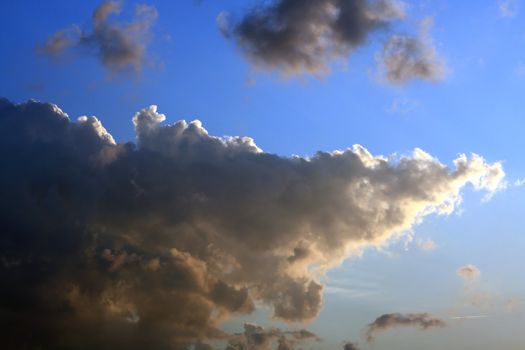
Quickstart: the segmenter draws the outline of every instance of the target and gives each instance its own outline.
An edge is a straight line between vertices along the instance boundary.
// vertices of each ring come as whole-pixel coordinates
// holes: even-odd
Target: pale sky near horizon
[[[478,192],[470,183],[461,189],[462,201],[450,215],[431,215],[416,219],[411,230],[381,246],[371,244],[319,278],[324,286],[322,307],[318,315],[308,321],[287,323],[272,317],[272,303],[255,298],[257,310],[250,314],[232,314],[218,327],[230,333],[241,333],[244,322],[287,329],[306,328],[322,339],[300,344],[305,349],[341,349],[346,341],[358,344],[360,349],[391,350],[486,349],[519,350],[525,348],[525,282],[523,278],[525,239],[523,211],[525,207],[525,164],[522,153],[525,147],[525,2],[517,0],[446,1],[428,0],[405,0],[403,18],[372,31],[362,42],[327,63],[330,72],[303,71],[290,75],[277,65],[262,66],[236,43],[238,32],[222,35],[216,20],[222,12],[233,27],[257,4],[288,2],[250,0],[146,1],[159,15],[144,29],[143,53],[137,67],[114,68],[91,50],[102,39],[92,34],[93,44],[80,42],[53,55],[41,54],[47,40],[60,29],[73,28],[71,35],[87,35],[94,29],[90,17],[100,1],[6,1],[0,14],[0,96],[19,104],[31,99],[57,104],[74,122],[80,115],[96,116],[118,143],[137,141],[131,117],[149,105],[158,105],[158,112],[167,115],[165,124],[198,119],[211,136],[250,136],[262,151],[284,157],[310,157],[319,151],[344,151],[358,143],[375,155],[398,159],[420,148],[453,170],[457,155],[476,153],[490,164],[501,161],[506,177],[494,193]],[[393,33],[419,38],[432,52],[441,72],[434,77],[411,77],[400,85],[386,80],[380,65],[382,48]],[[367,325],[383,314],[429,313],[447,324],[422,330],[417,324],[397,325],[376,333],[372,342],[366,342]],[[110,21],[132,21],[134,6],[143,2],[127,0],[122,3],[122,12],[111,14]],[[480,272],[465,276],[459,269],[471,263]],[[422,28],[430,17],[433,23]]]

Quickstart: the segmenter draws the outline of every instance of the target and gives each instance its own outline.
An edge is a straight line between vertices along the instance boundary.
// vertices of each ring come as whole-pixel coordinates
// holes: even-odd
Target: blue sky
[[[513,184],[525,176],[522,151],[525,147],[524,128],[525,94],[525,3],[519,3],[514,16],[503,16],[498,0],[467,1],[406,1],[407,20],[393,24],[392,31],[410,34],[416,33],[421,19],[430,16],[434,21],[429,33],[438,54],[446,64],[446,74],[440,82],[413,80],[401,86],[390,85],[378,76],[377,56],[391,29],[374,31],[363,44],[339,62],[330,62],[331,72],[319,77],[306,74],[284,78],[277,70],[259,68],[250,63],[235,42],[222,36],[215,19],[222,10],[238,18],[257,1],[151,1],[159,15],[151,30],[151,40],[140,72],[111,72],[93,55],[80,50],[55,60],[37,53],[35,48],[56,31],[74,24],[91,29],[90,16],[98,1],[54,1],[43,2],[22,0],[5,3],[0,14],[0,95],[16,103],[31,99],[58,104],[74,121],[80,115],[97,116],[118,142],[135,141],[131,118],[138,111],[154,103],[169,121],[200,119],[211,135],[251,136],[263,151],[284,156],[309,156],[320,150],[342,150],[359,143],[375,154],[409,155],[415,147],[421,148],[448,165],[461,153],[482,155],[488,162],[502,161],[509,186],[486,201],[468,185],[464,192],[464,202],[458,212],[448,216],[431,216],[413,228],[414,241],[406,243],[406,237],[381,250],[366,249],[361,257],[351,257],[327,275],[323,309],[317,319],[305,326],[324,338],[324,345],[314,344],[311,348],[337,348],[346,340],[358,340],[364,349],[522,349],[525,339],[521,331],[525,318],[522,307],[507,313],[504,305],[508,300],[525,301],[522,252],[525,247],[522,212],[525,205],[525,188]],[[445,318],[465,314],[486,315],[486,318],[450,322],[447,328],[424,332],[403,329],[387,332],[370,345],[362,339],[363,328],[383,313],[425,311]],[[234,330],[246,319],[269,325],[287,325],[271,319],[271,312],[263,308],[254,314],[228,320],[223,327]],[[457,275],[456,270],[467,262],[481,269],[481,277],[470,286]],[[482,306],[467,306],[465,300],[472,293],[487,296]],[[420,240],[433,240],[437,247],[427,252],[417,246]],[[134,1],[126,0],[121,18],[130,19]]]

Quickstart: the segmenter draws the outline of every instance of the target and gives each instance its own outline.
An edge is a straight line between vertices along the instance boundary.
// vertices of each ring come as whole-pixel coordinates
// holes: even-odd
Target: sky
[[[519,350],[525,345],[525,288],[522,256],[525,246],[522,213],[525,202],[525,168],[522,161],[525,72],[525,3],[518,0],[445,1],[419,0],[303,0],[58,1],[20,1],[5,3],[0,16],[0,152],[3,164],[0,179],[0,339],[6,349],[337,349],[492,349]]]

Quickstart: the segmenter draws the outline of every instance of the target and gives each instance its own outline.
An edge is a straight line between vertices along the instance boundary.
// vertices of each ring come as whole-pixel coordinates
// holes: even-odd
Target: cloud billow
[[[4,165],[0,178],[0,333],[6,348],[79,349],[107,348],[150,349],[175,349],[212,339],[230,341],[233,336],[218,329],[219,322],[234,315],[251,313],[257,301],[271,306],[275,317],[289,322],[315,319],[322,307],[323,286],[318,280],[323,272],[366,247],[379,247],[429,214],[450,214],[461,200],[461,189],[467,184],[493,193],[500,188],[505,176],[500,163],[488,164],[480,155],[460,156],[451,169],[421,150],[395,160],[372,155],[360,145],[344,151],[320,152],[309,158],[283,157],[263,152],[250,137],[211,137],[198,121],[162,125],[165,118],[154,105],[139,112],[133,117],[138,143],[117,143],[96,117],[81,117],[75,123],[54,104],[31,101],[17,105],[0,99],[0,148]]]

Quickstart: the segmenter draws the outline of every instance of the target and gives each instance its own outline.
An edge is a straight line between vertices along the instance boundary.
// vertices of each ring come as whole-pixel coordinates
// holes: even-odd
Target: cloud
[[[343,347],[343,350],[358,350],[360,349],[358,345],[355,343],[350,342],[346,342]]]
[[[421,250],[430,251],[437,249],[437,245],[433,240],[429,239],[424,239],[426,240],[417,240],[417,245]]]
[[[415,327],[423,330],[427,330],[431,328],[442,327],[446,326],[445,322],[438,318],[436,318],[427,313],[402,314],[396,313],[391,314],[384,314],[379,317],[367,327],[367,340],[372,341],[376,333],[398,327]]]
[[[225,12],[226,11],[222,11],[217,15],[216,20],[217,27],[221,33],[224,37],[229,38],[230,36],[230,22],[229,13]]]
[[[40,53],[55,57],[58,57],[64,53],[64,51],[68,49],[77,45],[81,34],[81,30],[78,26],[74,25],[67,28],[58,31],[51,35],[48,39],[44,45],[38,45],[37,48]]]
[[[398,34],[393,35],[384,45],[383,50],[378,59],[381,73],[385,76],[386,81],[392,84],[401,85],[416,79],[431,81],[435,82],[443,79],[446,71],[446,66],[445,62],[438,54],[428,33],[433,21],[429,17],[422,21],[419,35],[416,37]]]
[[[158,15],[154,7],[147,5],[136,5],[135,10],[135,16],[132,22],[119,22],[110,20],[110,16],[121,13],[121,1],[106,1],[95,9],[92,16],[92,32],[85,32],[75,25],[56,32],[50,36],[46,43],[37,46],[38,52],[55,57],[60,57],[70,49],[85,48],[96,54],[104,66],[113,71],[120,71],[131,68],[137,71],[141,69],[144,63],[146,49],[151,35],[150,30]]]
[[[510,18],[514,17],[518,14],[519,10],[519,4],[518,0],[503,0],[499,2],[499,12],[502,17]]]
[[[263,327],[248,323],[244,325],[244,332],[230,337],[226,350],[242,350],[246,349],[261,350],[269,350],[273,349],[282,350],[292,350],[296,348],[296,345],[302,342],[310,340],[320,340],[315,334],[303,329],[298,331],[284,331],[275,328],[265,329]]]
[[[516,187],[521,187],[525,185],[525,178],[520,178],[522,179],[518,179],[513,182],[513,186]]]
[[[517,311],[521,309],[524,304],[524,300],[521,298],[520,298],[515,297],[507,299],[504,303],[504,308],[505,312],[512,313]]]
[[[75,123],[56,105],[31,101],[16,105],[0,99],[0,146],[3,164],[0,179],[0,313],[6,316],[1,320],[0,337],[12,348],[87,348],[172,349],[211,339],[225,340],[231,337],[217,328],[220,321],[254,311],[255,301],[272,307],[274,317],[288,322],[311,320],[320,313],[323,297],[322,273],[368,247],[381,247],[431,214],[448,215],[461,203],[461,188],[470,183],[477,190],[496,191],[505,174],[500,163],[489,164],[479,155],[460,155],[450,168],[417,148],[412,155],[387,158],[370,154],[362,145],[336,152],[320,152],[308,158],[278,156],[264,152],[249,137],[217,137],[209,135],[198,121],[162,125],[166,117],[153,106],[138,112],[133,118],[138,142],[118,144],[95,116],[82,116]]]
[[[387,112],[395,114],[402,114],[402,115],[410,113],[417,109],[419,106],[419,102],[415,100],[406,98],[397,98],[392,101],[392,102],[390,106],[387,110]]]
[[[471,264],[466,264],[468,265],[461,266],[457,271],[458,275],[464,280],[468,282],[474,281],[474,280],[478,279],[481,273],[480,271],[476,266]]]
[[[467,315],[463,316],[453,316],[448,319],[455,320],[465,320],[474,319],[485,318],[490,317],[487,315]]]
[[[370,33],[378,29],[386,27],[393,21],[401,19],[405,16],[404,3],[392,0],[321,0],[313,1],[275,0],[254,7],[246,13],[242,19],[231,24],[228,32],[233,38],[250,61],[259,67],[276,69],[287,75],[305,73],[323,73],[329,71],[328,64],[332,61],[346,57],[355,49],[365,43]],[[224,33],[223,16],[220,16],[219,29]]]

